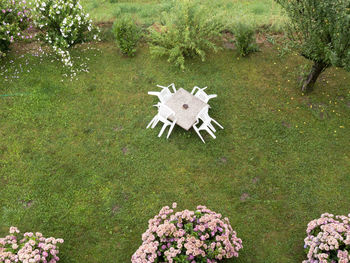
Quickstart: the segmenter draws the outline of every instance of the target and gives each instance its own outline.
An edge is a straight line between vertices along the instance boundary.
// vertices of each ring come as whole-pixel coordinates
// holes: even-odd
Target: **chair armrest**
[[[177,91],[175,87],[175,84],[173,83],[169,85],[168,88],[171,86],[175,94]]]
[[[217,96],[217,94],[210,94],[212,95],[208,95],[209,100],[210,99],[218,97]]]
[[[151,91],[147,93],[150,95],[153,95],[158,96],[159,92]]]
[[[157,84],[156,86],[163,89],[166,88],[168,88]]]
[[[191,94],[193,95],[196,89],[198,89],[199,91],[200,88],[196,86],[192,89]]]

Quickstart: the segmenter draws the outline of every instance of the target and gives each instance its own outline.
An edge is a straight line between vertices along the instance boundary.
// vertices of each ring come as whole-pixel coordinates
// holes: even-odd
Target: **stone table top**
[[[199,112],[205,107],[209,106],[209,105],[196,97],[184,89],[180,88],[165,104],[175,112],[176,124],[186,130],[190,129],[196,121],[196,118]],[[173,115],[168,119],[174,120]],[[185,103],[189,108],[184,107]]]

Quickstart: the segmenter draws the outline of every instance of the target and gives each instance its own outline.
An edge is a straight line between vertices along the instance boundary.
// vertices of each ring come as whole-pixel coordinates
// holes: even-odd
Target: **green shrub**
[[[113,30],[116,41],[118,46],[122,53],[129,56],[133,56],[135,54],[137,47],[137,45],[140,39],[141,35],[141,31],[139,27],[135,23],[131,17],[127,16],[125,16],[120,19],[116,20],[116,21],[113,26]]]
[[[9,49],[11,44],[17,40],[24,39],[31,37],[32,36],[24,35],[23,31],[28,28],[29,20],[30,8],[26,6],[26,1],[4,1],[0,0],[0,57],[4,55]]]
[[[160,23],[151,27],[150,28],[150,51],[153,56],[167,56],[169,62],[173,63],[183,69],[185,68],[185,58],[190,57],[200,57],[204,62],[206,52],[209,50],[217,51],[219,49],[216,43],[220,39],[221,33],[224,28],[222,21],[218,16],[213,14],[213,12],[196,0],[178,0],[170,11],[162,13],[163,21]]]
[[[249,54],[253,52],[257,52],[259,50],[255,39],[255,33],[253,29],[249,26],[245,24],[242,23],[238,23],[234,28],[234,30],[235,44],[238,51],[241,56],[246,56]]]

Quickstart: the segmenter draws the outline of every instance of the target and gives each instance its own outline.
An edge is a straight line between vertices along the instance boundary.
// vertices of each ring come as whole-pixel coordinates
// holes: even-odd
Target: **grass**
[[[187,69],[183,72],[167,63],[165,59],[151,60],[148,48],[143,46],[134,58],[122,57],[109,35],[110,41],[91,46],[100,50],[86,49],[87,44],[73,51],[75,57],[89,57],[90,73],[81,73],[78,80],[62,82],[61,65],[50,55],[38,57],[23,51],[9,53],[0,66],[0,236],[6,235],[9,226],[14,225],[24,231],[39,231],[47,235],[66,239],[60,250],[61,263],[130,262],[131,256],[141,243],[141,234],[147,229],[147,221],[157,213],[161,207],[177,201],[180,209],[193,209],[200,203],[228,217],[243,242],[244,247],[239,258],[225,262],[258,263],[287,263],[300,262],[304,259],[303,242],[307,223],[322,213],[348,214],[350,198],[350,141],[350,94],[348,86],[350,74],[340,69],[333,68],[323,73],[312,95],[302,95],[298,89],[298,79],[308,63],[300,57],[286,52],[274,43],[274,36],[268,39],[271,43],[247,58],[239,58],[235,50],[226,50],[209,55],[205,64],[196,59],[186,62]],[[150,130],[144,129],[156,112],[152,106],[157,100],[146,93],[156,89],[156,84],[166,85],[172,83],[189,90],[195,85],[208,87],[208,91],[219,95],[211,101],[210,115],[222,124],[226,129],[218,131],[216,141],[206,134],[204,145],[192,129],[189,133],[176,126],[169,140],[157,137],[160,127]],[[215,1],[203,0],[215,10],[227,10],[227,21],[240,21],[276,32],[282,30],[285,18],[273,0],[250,1],[222,0]],[[82,1],[94,19],[100,22],[112,21],[122,14],[130,14],[146,27],[159,19],[160,13],[172,7],[171,1],[93,1]]]
[[[267,47],[245,59],[237,59],[236,51],[226,50],[209,56],[205,63],[190,59],[186,72],[181,72],[162,59],[151,60],[147,48],[143,46],[134,59],[122,57],[113,43],[103,43],[98,46],[101,52],[76,50],[74,56],[87,56],[90,60],[90,74],[79,74],[79,80],[61,82],[60,65],[49,57],[40,58],[26,54],[22,57],[11,52],[3,62],[8,71],[6,76],[21,76],[10,81],[0,78],[0,95],[24,94],[20,96],[0,96],[0,236],[5,235],[9,226],[16,225],[23,231],[40,231],[47,235],[66,239],[60,253],[61,263],[90,262],[130,262],[130,258],[141,243],[141,234],[147,229],[147,221],[157,213],[161,207],[177,201],[180,209],[194,209],[196,205],[202,204],[228,217],[244,244],[244,249],[237,260],[226,262],[283,263],[301,262],[304,258],[303,240],[307,223],[324,212],[347,215],[350,199],[349,158],[350,96],[348,86],[349,74],[339,69],[332,69],[323,74],[314,93],[309,96],[302,96],[297,88],[298,67],[306,62],[296,55],[279,56],[275,47]],[[210,115],[221,123],[226,129],[218,131],[216,141],[205,135],[206,144],[202,143],[193,131],[187,132],[176,126],[169,140],[156,137],[160,129],[150,130],[144,129],[156,112],[152,105],[156,102],[155,98],[147,95],[147,91],[156,89],[155,84],[173,83],[188,90],[195,85],[209,87],[208,91],[219,95],[211,101]]]
[[[281,32],[286,19],[278,5],[272,0],[252,0],[248,1],[226,0],[210,1],[212,0],[204,0],[200,3],[211,7],[210,8],[215,14],[223,12],[228,24],[239,22],[245,23],[255,27],[267,28],[274,32]],[[102,0],[83,0],[82,2],[87,11],[91,13],[94,20],[102,22],[107,21],[113,21],[122,15],[127,14],[133,16],[142,25],[149,26],[159,20],[163,11],[169,11],[174,4],[174,1],[164,0],[155,0],[151,1],[147,0],[141,1],[124,1]]]

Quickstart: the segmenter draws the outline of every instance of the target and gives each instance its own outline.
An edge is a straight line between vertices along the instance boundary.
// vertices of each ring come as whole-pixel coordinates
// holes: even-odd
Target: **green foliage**
[[[11,43],[17,40],[27,38],[30,36],[24,36],[23,31],[27,28],[29,24],[29,20],[30,8],[27,7],[25,1],[6,1],[0,0],[0,57],[4,55],[9,49]]]
[[[82,42],[97,38],[96,34],[98,30],[93,25],[88,13],[86,13],[80,4],[79,0],[35,0],[35,7],[33,8],[34,14],[34,21],[36,26],[44,31],[40,36],[42,40],[50,44],[59,48],[67,48],[76,44],[82,43]]]
[[[246,56],[253,52],[257,52],[259,50],[257,44],[256,45],[255,33],[252,27],[242,23],[238,23],[234,28],[235,44],[238,51],[241,56]]]
[[[0,57],[4,55],[7,50],[8,52],[10,45],[10,41],[8,40],[0,39]]]
[[[206,7],[196,0],[179,0],[171,10],[163,13],[163,18],[160,24],[153,25],[150,29],[150,50],[152,55],[157,56],[167,56],[169,62],[173,63],[183,69],[185,68],[185,59],[189,57],[200,57],[202,61],[205,61],[206,52],[212,50],[216,52],[219,48],[215,42],[220,38],[224,26],[219,16],[215,15]]]
[[[321,1],[309,0],[275,0],[285,9],[291,20],[290,29],[290,37],[293,42],[295,48],[305,57],[315,62],[324,64],[327,67],[331,65],[344,68],[349,71],[350,69],[350,2],[347,0],[325,0]]]
[[[125,16],[115,21],[113,28],[114,35],[118,46],[122,53],[129,56],[133,56],[135,53],[137,49],[137,45],[140,39],[141,35],[141,30],[139,26],[134,22],[132,18],[128,16]]]
[[[73,63],[68,49],[77,44],[94,39],[94,40],[98,40],[97,34],[100,30],[93,25],[90,15],[83,10],[83,8],[78,0],[35,0],[33,9],[35,25],[41,30],[38,35],[40,39],[50,45],[66,67],[73,68]],[[74,77],[75,73],[76,72],[72,72]]]
[[[283,28],[287,19],[279,5],[273,2],[275,0],[231,0],[201,0],[200,3],[215,13],[225,12],[223,19],[230,24],[234,20],[254,26],[256,28],[264,27],[268,31],[280,33],[283,32]],[[176,2],[172,0],[120,0],[116,3],[110,3],[114,0],[81,0],[82,4],[91,15],[94,21],[103,22],[113,20],[119,16],[115,15],[119,12],[122,14],[132,14],[134,19],[144,26],[150,26],[161,19],[162,12],[170,10]]]

